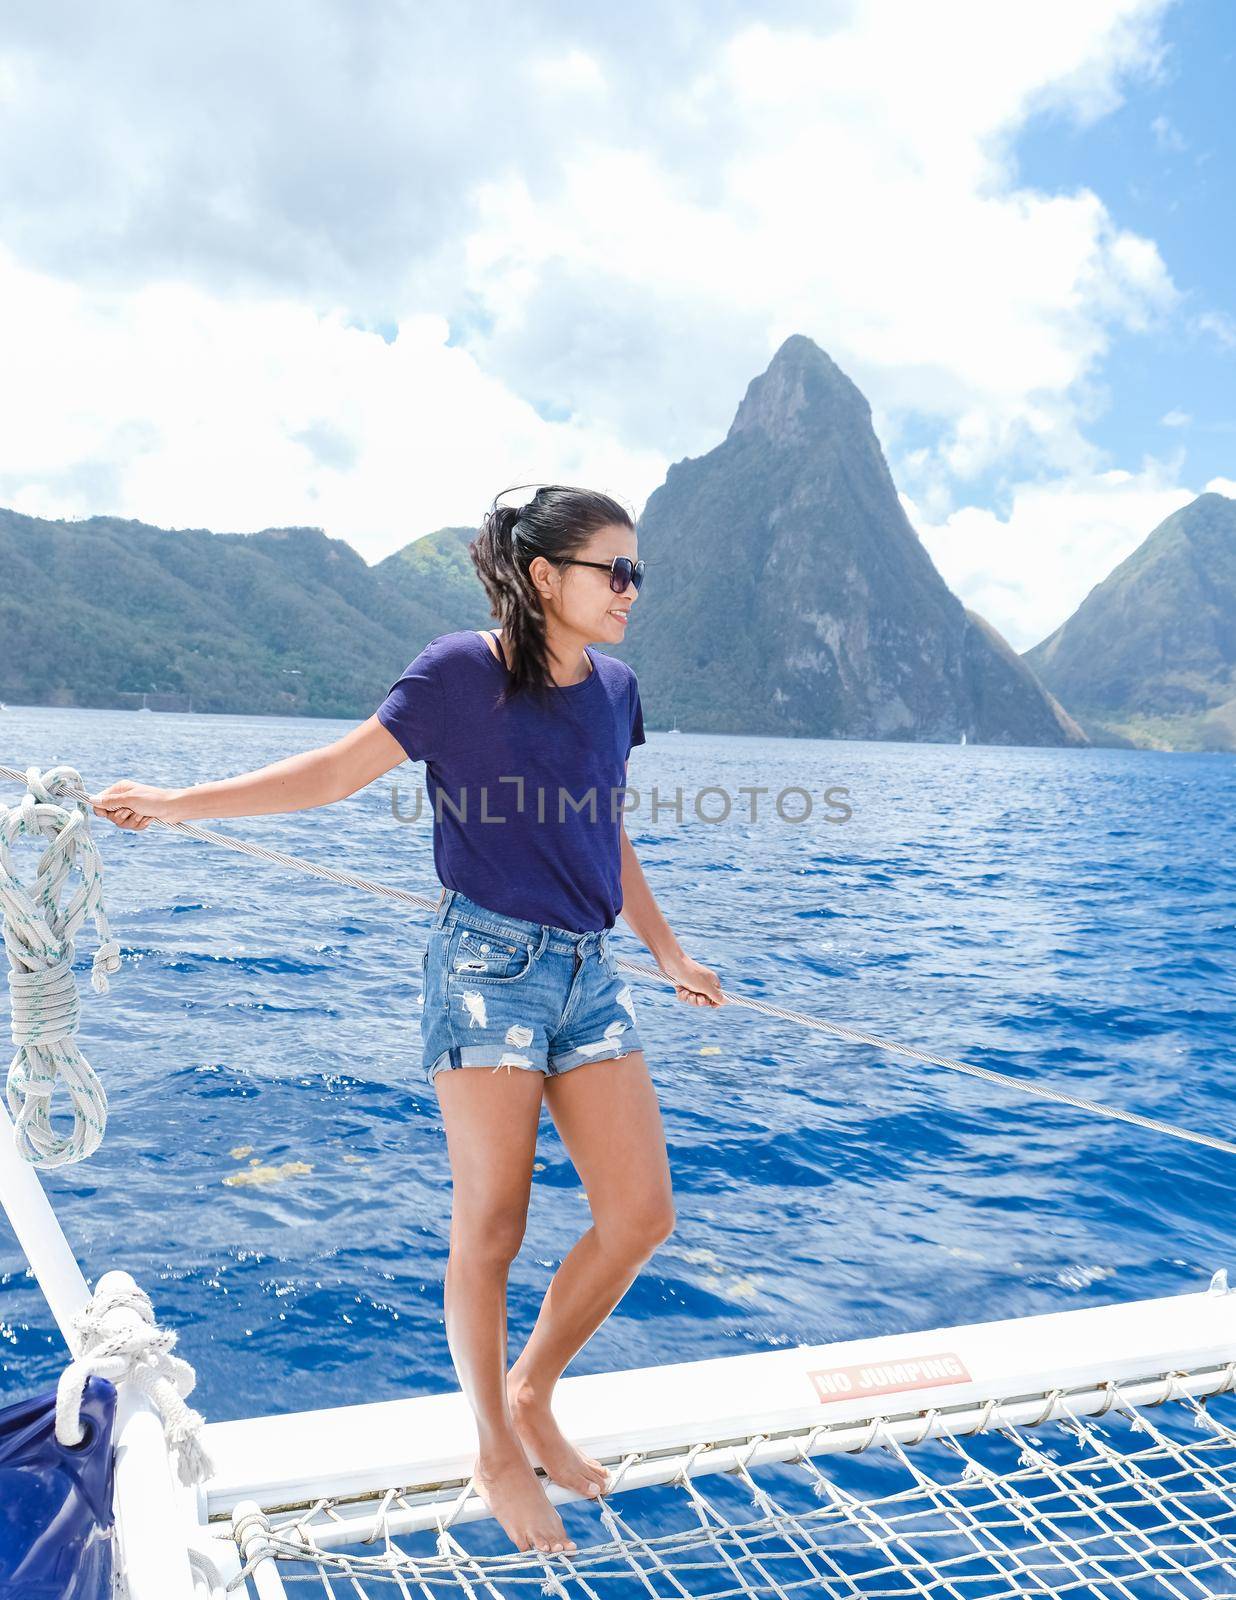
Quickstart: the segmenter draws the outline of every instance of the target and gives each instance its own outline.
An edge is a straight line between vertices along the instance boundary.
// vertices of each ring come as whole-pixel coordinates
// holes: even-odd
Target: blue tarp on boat
[[[88,1378],[81,1407],[84,1438],[74,1449],[60,1445],[55,1438],[55,1392],[39,1395],[0,1411],[0,1600],[103,1600],[110,1593],[113,1542],[112,1538],[113,1442],[116,1388],[108,1379]]]

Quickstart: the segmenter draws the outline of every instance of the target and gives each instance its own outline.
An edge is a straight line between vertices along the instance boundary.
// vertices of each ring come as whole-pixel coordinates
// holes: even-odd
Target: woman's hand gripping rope
[[[169,804],[180,792],[127,780],[120,780],[109,785],[97,795],[87,797],[95,814],[122,828],[137,831],[145,829],[153,819],[168,822],[175,820]]]
[[[722,990],[718,974],[712,969],[686,955],[682,955],[658,963],[659,970],[675,984],[676,998],[690,1004],[717,1007],[727,1003]]]

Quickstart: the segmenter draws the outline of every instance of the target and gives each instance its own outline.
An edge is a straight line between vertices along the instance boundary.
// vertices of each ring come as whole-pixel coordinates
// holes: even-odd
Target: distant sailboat
[[[192,695],[182,695],[175,691],[153,691],[163,695],[165,702],[162,712],[166,713],[186,709],[183,705],[177,706],[169,702],[177,699],[182,700],[187,699],[187,712],[193,713]],[[142,692],[142,704],[135,710],[153,715],[156,709],[148,705],[149,692]]]
[[[963,746],[967,745],[967,734],[963,731],[960,737],[960,744]]]

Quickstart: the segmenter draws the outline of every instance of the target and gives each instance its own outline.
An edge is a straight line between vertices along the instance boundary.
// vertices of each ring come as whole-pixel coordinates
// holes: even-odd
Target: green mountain
[[[1003,640],[948,591],[904,515],[861,393],[810,339],[793,337],[749,388],[725,441],[704,457],[676,463],[640,519],[640,543],[651,572],[623,653],[640,671],[651,725],[720,732],[909,739],[1044,744],[1083,743],[1084,736]],[[195,711],[365,717],[421,646],[440,633],[489,624],[488,605],[466,550],[473,528],[442,528],[370,567],[349,545],[312,528],[274,529],[247,535],[164,529],[108,517],[57,523],[0,511],[0,698],[16,703],[106,706],[131,704],[143,691],[191,695]]]
[[[486,624],[488,607],[474,578],[471,601],[459,579],[460,559],[471,568],[458,528],[427,536],[374,568],[346,543],[311,528],[280,529],[245,535],[161,529],[105,516],[69,523],[34,519],[0,509],[0,701],[105,707],[129,704],[144,691],[191,695],[195,711],[359,717],[369,715],[412,656],[437,632]]]
[[[724,441],[706,455],[676,463],[647,505],[639,525],[640,554],[648,563],[648,582],[636,603],[629,639],[616,651],[635,666],[658,720],[696,731],[934,741],[1058,745],[1086,743],[1085,736],[1000,636],[949,592],[905,515],[861,392],[811,339],[794,335],[782,345],[766,371],[751,383]]]
[[[1124,561],[1088,594],[1074,615],[1023,658],[1099,737],[1109,733],[1135,744],[1178,749],[1236,749],[1236,500],[1209,492],[1169,517]]]
[[[373,566],[374,577],[402,596],[413,609],[416,620],[415,635],[425,643],[441,634],[465,628],[492,625],[486,600],[466,547],[476,535],[476,527],[448,527],[416,540]]]

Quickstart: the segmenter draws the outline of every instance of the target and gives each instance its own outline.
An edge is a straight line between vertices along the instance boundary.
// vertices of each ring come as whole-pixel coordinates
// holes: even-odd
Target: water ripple
[[[200,1375],[193,1402],[217,1420],[302,1405],[314,1374],[329,1371],[332,1405],[454,1386],[442,1325],[442,1284],[450,1233],[450,1176],[436,1095],[422,1080],[416,995],[427,917],[164,834],[123,835],[97,824],[124,967],[103,998],[88,991],[89,937],[78,942],[84,1042],[112,1100],[108,1141],[89,1165],[51,1174],[46,1184],[89,1275],[122,1265],[148,1289]],[[719,970],[724,987],[1205,1129],[1231,1122],[1236,946],[1236,761],[1134,752],[958,749],[654,734],[635,756],[642,789],[845,784],[855,811],[850,823],[692,825],[634,817],[629,827],[657,898],[686,948]],[[731,1008],[708,1013],[637,981],[636,1001],[669,1141],[679,1225],[570,1369],[591,1372],[1195,1289],[1230,1256],[1230,1160]],[[124,775],[175,785],[261,765],[345,732],[345,723],[10,710],[2,720],[9,766],[71,760],[95,787]],[[393,823],[382,781],[330,810],[224,822],[220,829],[434,894],[430,832]],[[544,1117],[525,1244],[511,1275],[510,1340],[521,1347],[553,1271],[591,1220],[586,1196],[548,1115]],[[64,1351],[11,1237],[0,1235],[0,1395],[15,1396],[55,1382]],[[621,923],[618,952],[647,957]]]

